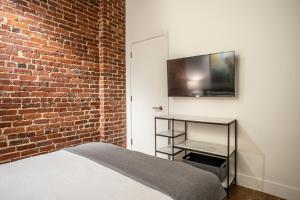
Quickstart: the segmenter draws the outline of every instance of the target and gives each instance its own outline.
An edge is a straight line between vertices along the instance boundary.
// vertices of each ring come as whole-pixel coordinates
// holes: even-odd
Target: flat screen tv
[[[168,81],[168,97],[200,97],[235,96],[235,51],[230,51],[228,52],[216,53],[212,54],[183,58],[169,60],[167,61]]]

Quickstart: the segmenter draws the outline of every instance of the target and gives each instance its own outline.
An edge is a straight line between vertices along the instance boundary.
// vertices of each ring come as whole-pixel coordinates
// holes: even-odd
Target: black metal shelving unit
[[[169,160],[171,159],[174,160],[174,156],[184,151],[185,150],[179,149],[174,147],[174,142],[175,138],[183,136],[185,136],[185,140],[187,137],[186,131],[181,131],[175,130],[174,125],[174,121],[175,120],[156,117],[155,118],[155,155],[156,157],[158,152],[159,153],[167,155]],[[157,119],[167,120],[168,122],[168,130],[166,131],[157,132]],[[168,138],[168,146],[158,149],[157,148],[157,136]]]
[[[237,172],[237,120],[235,119],[220,118],[202,117],[197,117],[177,115],[165,115],[155,117],[155,156],[159,153],[168,155],[168,158],[174,160],[174,156],[181,152],[185,151],[185,155],[187,151],[194,152],[211,156],[218,157],[226,159],[228,164],[227,175],[225,179],[222,183],[223,187],[227,190],[227,194],[229,195],[229,189],[232,183],[236,184],[237,180],[236,174]],[[227,145],[223,145],[205,142],[189,140],[187,138],[188,123],[210,124],[212,125],[227,126]],[[157,130],[157,120],[168,120],[168,131],[158,132]],[[157,136],[166,137],[168,138],[168,145],[169,146],[157,149]],[[184,122],[184,131],[179,131],[175,130],[174,125],[176,121]],[[234,127],[234,144],[235,145],[231,146],[231,132],[232,124]],[[184,141],[175,144],[174,139],[184,135]],[[231,158],[233,158],[234,162],[233,166],[230,163]],[[229,167],[233,167],[233,173],[231,175],[231,168]]]

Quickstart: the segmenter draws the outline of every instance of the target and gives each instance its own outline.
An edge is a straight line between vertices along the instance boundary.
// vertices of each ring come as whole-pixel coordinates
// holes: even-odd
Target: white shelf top
[[[172,152],[172,146],[170,145],[163,147],[157,149],[157,151],[164,152],[162,153],[170,154],[171,156]],[[175,148],[174,149],[174,154],[179,153],[177,152],[181,151],[181,149]]]
[[[157,116],[158,118],[169,119],[179,120],[183,121],[198,122],[204,123],[221,124],[225,124],[223,125],[229,124],[235,121],[237,119],[231,118],[227,118],[211,117],[207,117],[195,116],[181,115],[172,114],[168,115]]]
[[[162,131],[155,134],[168,137],[172,137],[172,130],[165,130],[167,131]],[[174,130],[174,137],[178,137],[176,136],[184,134],[184,131],[182,131]]]
[[[175,147],[183,149],[195,151],[217,155],[227,157],[227,146],[225,145],[216,144],[212,143],[198,141],[190,140],[186,140],[182,142],[174,145]],[[232,148],[231,146],[229,150],[229,155],[231,155],[234,150],[233,146]]]

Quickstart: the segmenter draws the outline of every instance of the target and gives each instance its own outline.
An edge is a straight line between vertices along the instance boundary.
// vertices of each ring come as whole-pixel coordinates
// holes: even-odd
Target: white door
[[[132,44],[131,73],[131,80],[132,102],[131,106],[132,110],[131,116],[132,130],[132,150],[139,151],[150,155],[154,155],[155,151],[154,122],[154,117],[159,115],[168,114],[167,78],[167,40],[166,36],[162,35],[138,42]],[[158,109],[162,107],[162,110]]]

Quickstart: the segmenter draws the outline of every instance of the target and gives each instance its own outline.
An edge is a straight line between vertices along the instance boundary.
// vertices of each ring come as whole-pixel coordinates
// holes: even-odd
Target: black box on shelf
[[[226,159],[211,156],[195,153],[192,152],[183,157],[183,162],[204,170],[214,173],[222,182],[226,177],[227,175],[227,167],[228,167]]]

